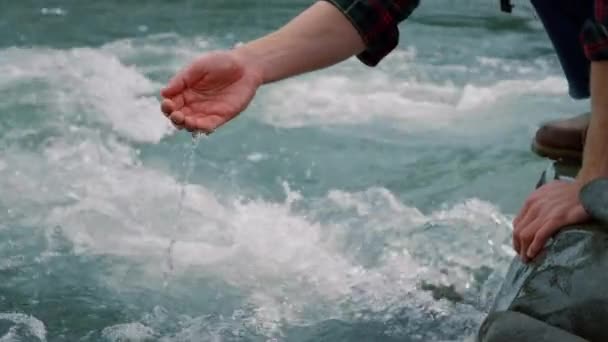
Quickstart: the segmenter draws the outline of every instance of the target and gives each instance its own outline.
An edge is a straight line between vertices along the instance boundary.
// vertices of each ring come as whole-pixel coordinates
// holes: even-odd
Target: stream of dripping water
[[[180,183],[179,190],[180,191],[176,216],[176,222],[177,222],[172,235],[171,240],[166,250],[164,278],[163,284],[164,288],[168,287],[171,278],[174,270],[174,265],[173,254],[177,237],[183,228],[183,223],[181,219],[184,207],[184,202],[186,191],[186,187],[192,174],[194,167],[194,158],[196,150],[201,140],[201,133],[193,133],[190,147],[185,153],[182,165],[182,169],[185,169],[184,176],[182,182]]]

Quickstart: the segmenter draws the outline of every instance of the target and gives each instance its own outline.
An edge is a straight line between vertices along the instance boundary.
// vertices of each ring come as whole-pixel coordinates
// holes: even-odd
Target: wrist
[[[242,65],[246,73],[250,75],[255,79],[258,86],[260,86],[267,83],[266,73],[261,59],[259,54],[254,51],[248,45],[242,45],[237,47],[230,51],[231,54],[236,60],[240,65]]]
[[[600,160],[592,160],[591,158],[587,158],[587,161],[584,161],[580,171],[577,175],[576,180],[583,185],[600,178],[608,178],[608,171],[607,169]]]
[[[577,181],[581,183],[586,184],[596,179],[601,178],[608,178],[608,169],[606,166],[606,161],[604,157],[588,154],[583,158],[583,164],[581,168],[576,177]]]

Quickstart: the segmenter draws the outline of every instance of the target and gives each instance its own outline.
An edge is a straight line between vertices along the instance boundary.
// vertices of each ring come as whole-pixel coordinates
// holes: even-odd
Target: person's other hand
[[[577,181],[573,182],[553,181],[538,188],[530,195],[513,223],[514,228],[513,235],[513,247],[525,263],[531,260],[541,251],[548,239],[561,229],[567,226],[588,221],[590,218],[580,202],[579,195],[581,184]]]

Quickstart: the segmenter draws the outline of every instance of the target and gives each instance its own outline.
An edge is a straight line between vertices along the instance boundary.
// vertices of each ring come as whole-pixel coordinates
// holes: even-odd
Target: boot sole
[[[542,157],[548,158],[555,161],[563,161],[574,162],[580,164],[582,160],[582,151],[573,150],[567,149],[562,149],[545,146],[533,140],[531,148],[533,152]]]

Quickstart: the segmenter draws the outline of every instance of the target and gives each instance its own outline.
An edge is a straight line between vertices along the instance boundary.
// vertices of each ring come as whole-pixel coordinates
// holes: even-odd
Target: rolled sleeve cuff
[[[357,55],[357,58],[366,65],[371,67],[375,66],[397,46],[399,41],[399,30],[397,26],[399,22],[407,18],[418,5],[419,0],[324,0],[336,6],[341,11],[357,30],[365,43],[366,49],[361,53]]]
[[[608,31],[604,25],[595,21],[590,20],[585,23],[582,34],[582,41],[587,58],[591,61],[603,61],[608,60]]]

